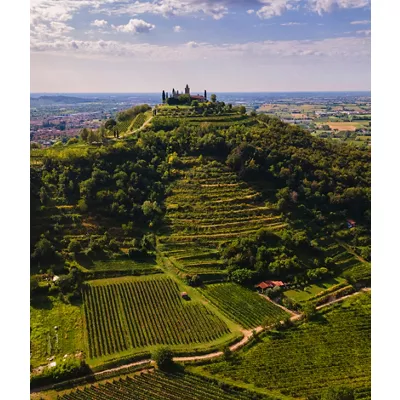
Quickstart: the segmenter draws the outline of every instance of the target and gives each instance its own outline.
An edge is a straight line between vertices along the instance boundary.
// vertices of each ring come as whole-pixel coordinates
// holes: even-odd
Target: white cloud
[[[254,9],[251,9],[247,10],[248,15],[249,14],[251,14],[255,13],[255,10]]]
[[[145,13],[159,14],[167,18],[174,16],[184,16],[202,14],[208,15],[217,20],[223,18],[228,12],[228,5],[236,0],[173,0],[143,1],[137,1],[130,3],[126,0],[119,1],[117,0],[109,0],[109,2],[115,1],[116,5],[111,8],[108,7],[98,8],[94,11],[97,13],[103,13],[109,15],[139,15]]]
[[[144,43],[121,42],[113,40],[74,40],[70,38],[58,38],[57,40],[32,43],[31,48],[33,52],[60,53],[80,58],[110,59],[123,58],[140,58],[141,60],[176,61],[177,57],[180,61],[195,60],[202,60],[206,57],[215,60],[237,60],[259,62],[271,62],[292,57],[302,57],[305,62],[314,62],[318,59],[347,60],[362,60],[366,61],[370,59],[370,36],[346,37],[317,40],[267,41],[216,45],[208,43],[191,41],[185,44],[166,46]]]
[[[104,27],[108,25],[108,22],[105,20],[99,20],[98,19],[94,20],[91,24],[93,26],[100,27],[98,28]]]
[[[307,25],[307,23],[293,22],[287,22],[289,23],[285,23],[279,24],[282,26],[294,26]]]
[[[268,19],[277,16],[279,16],[288,11],[291,10],[297,9],[300,0],[259,0],[264,6],[260,8],[257,12],[258,17],[262,19]]]
[[[199,46],[199,44],[198,43],[194,41],[189,41],[191,42],[186,43],[186,46],[190,48],[198,48]]]
[[[371,30],[357,30],[356,33],[360,35],[370,36],[371,34]]]
[[[182,32],[182,27],[178,25],[173,27],[173,31],[176,33],[178,33]]]
[[[371,21],[369,20],[362,20],[360,21],[354,21],[350,22],[350,24],[355,25],[366,25],[371,23]]]
[[[372,0],[309,0],[309,7],[312,11],[316,12],[321,15],[332,11],[336,8],[341,8],[345,9],[354,8],[361,8],[365,7],[370,6]]]
[[[138,19],[130,19],[130,20],[126,25],[122,25],[116,26],[112,25],[113,29],[114,29],[120,32],[129,33],[135,33],[133,34],[139,33],[147,33],[154,29],[155,25],[146,22],[146,21]]]

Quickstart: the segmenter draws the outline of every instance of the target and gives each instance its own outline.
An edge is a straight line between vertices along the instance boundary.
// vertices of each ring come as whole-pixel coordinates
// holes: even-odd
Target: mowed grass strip
[[[205,343],[213,341],[230,332],[226,324],[204,305],[198,302],[181,300],[178,284],[170,278],[152,278],[143,280],[115,279],[109,284],[88,285],[84,293],[85,314],[87,323],[89,342],[89,356],[93,358],[121,352],[130,348],[135,348],[158,345],[184,345],[194,343]]]
[[[209,284],[201,290],[203,294],[229,318],[233,320],[248,329],[261,325],[263,323],[272,324],[282,320],[290,315],[284,311],[279,307],[270,302],[258,294],[235,283]]]
[[[370,373],[371,355],[370,351],[371,329],[371,302],[369,293],[363,293],[320,311],[313,321],[304,323],[283,331],[272,333],[263,338],[261,342],[242,354],[234,363],[220,362],[205,368],[214,375],[227,377],[231,379],[248,383],[267,390],[278,390],[284,394],[304,398],[314,395],[320,395],[327,387],[346,386],[354,388],[356,392],[356,398],[368,398],[370,394]]]

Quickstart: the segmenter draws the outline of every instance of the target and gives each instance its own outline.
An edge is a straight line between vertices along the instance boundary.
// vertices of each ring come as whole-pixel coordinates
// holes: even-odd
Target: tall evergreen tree
[[[204,90],[204,97],[206,101],[207,99],[207,92],[208,91]]]
[[[163,89],[162,96],[162,102],[165,103],[166,97],[165,91]]]

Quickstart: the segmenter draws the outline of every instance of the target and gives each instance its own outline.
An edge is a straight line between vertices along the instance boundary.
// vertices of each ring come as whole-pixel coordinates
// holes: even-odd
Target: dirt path
[[[142,365],[149,363],[154,364],[154,361],[150,359],[146,359],[117,367],[94,373],[85,377],[93,376],[98,377],[106,374],[131,368],[132,367]],[[219,351],[203,355],[183,357],[175,357],[172,359],[176,362],[182,362],[206,360],[219,357],[223,355],[223,351]],[[237,351],[248,343],[252,336],[254,330],[244,330],[243,328],[242,332],[244,336],[240,341],[234,344],[229,347],[232,352]],[[327,303],[315,308],[318,310],[357,295],[363,292],[367,292],[371,291],[371,288],[364,288],[362,290]],[[292,321],[299,320],[304,316],[301,313],[297,314],[290,310],[273,302],[276,305],[279,306],[292,315],[290,319]],[[43,387],[31,390],[32,393],[55,389],[56,385],[49,385]],[[261,325],[253,329],[258,333],[262,332],[264,329]],[[271,329],[273,325],[265,327],[265,331]],[[261,295],[271,302],[272,302],[266,295]],[[64,385],[69,381],[65,381],[61,383]]]
[[[347,295],[335,300],[333,300],[325,304],[316,307],[316,310],[319,310],[323,308],[331,305],[335,303],[340,302],[348,298],[358,295],[362,292],[370,292],[371,290],[371,288],[364,288],[359,291],[348,295]]]
[[[151,116],[148,120],[145,121],[141,127],[137,129],[130,132],[126,132],[126,133],[120,135],[120,138],[123,138],[138,132],[142,130],[148,125],[149,125],[152,120],[154,117],[155,116]]]
[[[263,294],[259,293],[259,295],[266,299],[268,301],[279,307],[283,310],[288,313],[293,317],[293,316],[297,316],[300,314],[294,311],[287,308],[282,305],[279,304],[270,299],[269,297]]]
[[[351,247],[342,241],[338,239],[336,239],[337,243],[343,247],[348,252],[357,258],[360,262],[364,263],[368,263],[366,260],[359,255],[353,250],[352,251]]]

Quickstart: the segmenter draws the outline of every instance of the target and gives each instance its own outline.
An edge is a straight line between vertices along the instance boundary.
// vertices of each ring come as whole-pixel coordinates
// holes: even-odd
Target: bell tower
[[[185,88],[185,94],[191,95],[190,94],[190,89],[188,85],[188,83]]]

